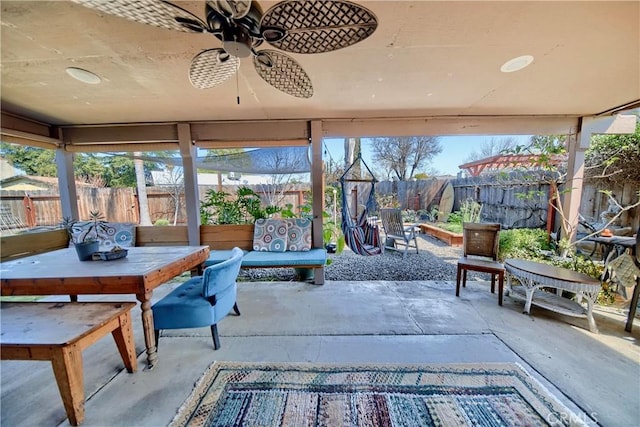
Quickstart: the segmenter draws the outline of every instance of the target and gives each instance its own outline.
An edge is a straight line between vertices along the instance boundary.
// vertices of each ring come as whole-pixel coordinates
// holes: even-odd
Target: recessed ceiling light
[[[101,78],[97,75],[87,70],[79,68],[73,67],[66,68],[67,75],[68,74],[75,79],[84,83],[91,84],[98,84],[101,82]]]
[[[500,69],[502,72],[507,73],[518,71],[526,67],[532,63],[534,59],[534,57],[530,55],[523,55],[509,60],[502,65]]]

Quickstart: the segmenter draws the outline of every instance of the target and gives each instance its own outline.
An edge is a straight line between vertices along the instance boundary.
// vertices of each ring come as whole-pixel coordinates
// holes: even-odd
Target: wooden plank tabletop
[[[180,246],[176,247],[136,247],[128,248],[129,253],[126,258],[109,261],[79,261],[74,248],[67,248],[0,263],[0,274],[2,286],[2,295],[45,295],[68,294],[110,294],[147,292],[164,282],[203,263],[208,258],[209,250],[207,246]]]
[[[17,344],[27,346],[40,345],[67,345],[78,341],[135,306],[135,302],[110,302],[70,303],[32,302],[4,302],[0,304],[1,324],[0,342],[4,345]]]

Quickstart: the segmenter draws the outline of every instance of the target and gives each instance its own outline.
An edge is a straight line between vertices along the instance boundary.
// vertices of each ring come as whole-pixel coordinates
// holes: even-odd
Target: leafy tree
[[[560,239],[558,243],[561,254],[564,258],[573,251],[578,243],[582,242],[599,231],[596,231],[575,241],[570,240],[577,230],[564,212],[561,197],[572,190],[570,188],[560,189],[566,177],[566,169],[555,161],[554,157],[566,155],[566,135],[549,135],[547,136],[533,136],[529,145],[525,146],[516,146],[511,152],[518,154],[535,154],[539,155],[527,166],[523,166],[524,169],[538,168],[546,172],[546,183],[551,187],[551,195],[550,206],[560,215],[561,227]],[[640,204],[640,191],[637,191],[639,201],[626,207],[621,207],[618,213],[602,227],[605,228],[615,221],[623,212],[633,209]],[[612,139],[626,141],[625,135],[606,135],[619,137]],[[611,198],[611,191],[600,190]],[[597,152],[598,143],[590,149]],[[531,194],[523,194],[522,197],[531,197]]]
[[[24,146],[6,143],[1,143],[0,148],[1,155],[10,163],[15,167],[20,169],[28,175],[39,176],[53,177],[57,176],[57,170],[54,151],[34,147]]]
[[[632,134],[610,135],[595,135],[592,137],[591,144],[585,155],[585,175],[588,180],[605,180],[613,183],[632,182],[640,183],[640,142],[640,119],[637,123],[635,132]]]
[[[435,156],[442,151],[438,137],[430,136],[414,136],[412,137],[380,137],[372,139],[373,159],[377,162],[392,175],[401,181],[406,181],[410,179]]]

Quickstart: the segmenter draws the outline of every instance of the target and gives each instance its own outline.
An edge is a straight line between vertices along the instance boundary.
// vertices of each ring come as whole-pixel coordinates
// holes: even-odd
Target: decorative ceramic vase
[[[92,254],[99,251],[99,241],[89,241],[87,242],[76,243],[74,246],[76,250],[78,257],[80,261],[85,261],[92,260]]]

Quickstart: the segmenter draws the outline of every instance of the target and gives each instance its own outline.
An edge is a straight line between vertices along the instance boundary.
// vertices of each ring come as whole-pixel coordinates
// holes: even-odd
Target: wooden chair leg
[[[155,328],[154,333],[156,345],[156,351],[157,351],[159,344],[160,330],[156,329]]]
[[[465,269],[463,269],[462,276],[462,287],[466,287],[467,275],[467,270]]]
[[[503,306],[503,299],[504,279],[504,272],[499,272],[498,275],[499,284],[498,285],[498,291],[499,295],[498,296],[499,302],[499,306]]]
[[[460,265],[459,264],[457,268],[456,283],[456,297],[459,297],[460,289],[461,271],[462,269]]]
[[[213,324],[212,326],[211,324],[211,331],[214,345],[214,349],[216,350],[220,348],[220,344],[217,327],[217,324]]]
[[[491,273],[491,292],[492,294],[495,293],[495,283],[496,275],[495,273]]]

